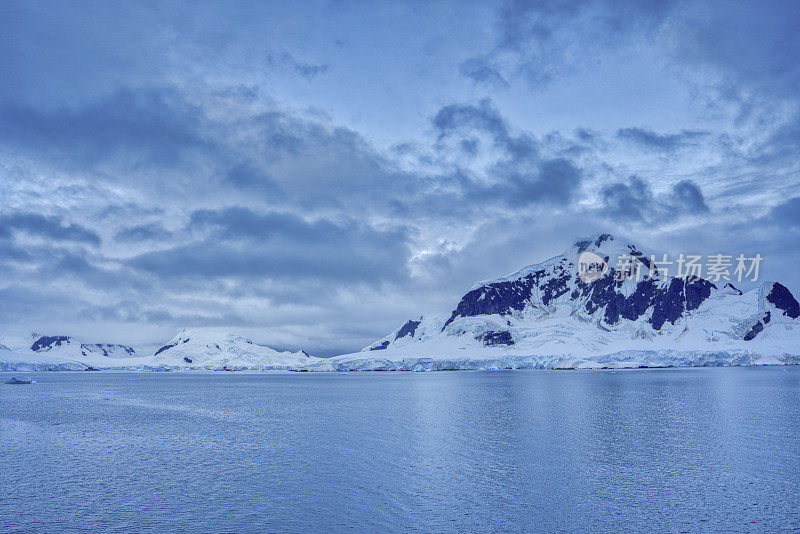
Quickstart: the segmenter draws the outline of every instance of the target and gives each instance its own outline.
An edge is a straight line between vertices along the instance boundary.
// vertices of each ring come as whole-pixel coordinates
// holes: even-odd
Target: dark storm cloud
[[[590,2],[574,1],[562,2],[523,0],[511,0],[503,3],[499,11],[499,22],[500,34],[499,43],[501,47],[516,50],[522,50],[531,39],[540,40],[546,40],[551,38],[554,32],[551,24],[560,19],[574,16]]]
[[[15,212],[7,214],[0,215],[0,234],[8,235],[13,232],[23,232],[41,238],[45,238],[60,242],[73,242],[89,244],[95,246],[99,246],[101,241],[99,236],[93,231],[78,224],[64,222],[61,217],[47,216],[33,213]]]
[[[582,177],[582,171],[567,159],[558,158],[539,162],[534,171],[527,166],[522,169],[512,164],[500,164],[494,170],[503,180],[487,188],[476,187],[471,193],[473,200],[497,199],[512,207],[522,207],[540,203],[564,205],[579,196]]]
[[[179,92],[167,89],[130,90],[124,89],[98,101],[80,107],[70,108],[43,109],[20,103],[6,102],[0,104],[0,144],[17,149],[61,156],[79,163],[92,163],[122,154],[127,158],[145,158],[160,164],[175,164],[184,149],[204,147],[205,142],[200,135],[203,117],[201,111],[184,100]]]
[[[474,57],[466,60],[459,65],[459,73],[463,76],[471,79],[475,82],[495,88],[507,88],[509,84],[496,67],[486,58]]]
[[[308,221],[296,215],[276,212],[257,213],[247,208],[234,207],[221,210],[199,210],[192,214],[187,230],[202,235],[199,241],[137,256],[128,262],[132,267],[163,277],[193,276],[210,278],[227,277],[261,278],[291,280],[313,279],[347,281],[372,284],[403,279],[407,276],[406,266],[409,253],[408,238],[403,228],[377,229],[351,219],[336,221],[323,219]]]
[[[232,207],[222,210],[198,210],[191,214],[189,229],[202,230],[209,230],[218,238],[235,239],[245,238],[265,240],[277,236],[297,241],[312,242],[326,242],[332,238],[344,235],[344,227],[328,220],[319,220],[310,222],[294,214],[278,212],[257,213],[249,209],[240,207]]]
[[[117,296],[129,292],[148,297],[155,288],[152,278],[148,278],[128,268],[115,259],[84,248],[74,249],[55,248],[49,245],[35,247],[27,246],[26,251],[30,254],[33,271],[28,271],[27,275],[23,274],[23,281],[26,285],[35,280],[59,281],[63,286],[65,293],[67,288],[85,295],[92,291],[102,291],[108,295],[107,299],[115,300]]]
[[[645,128],[635,127],[618,129],[616,136],[621,139],[632,142],[646,148],[662,152],[669,153],[681,148],[697,144],[698,141],[708,136],[710,132],[700,131],[691,131],[685,130],[677,134],[660,134]]]
[[[116,286],[120,281],[120,277],[98,266],[94,262],[96,258],[83,251],[74,252],[58,250],[49,255],[40,251],[36,264],[40,267],[39,274],[49,278],[72,278],[90,283],[94,287],[107,289]]]
[[[239,153],[248,156],[239,166],[230,167],[225,181],[246,192],[261,192],[268,198],[289,202],[294,199],[305,209],[344,207],[378,209],[398,193],[399,189],[414,186],[398,175],[395,164],[378,153],[375,148],[356,131],[342,127],[330,127],[320,122],[305,120],[291,114],[279,111],[269,111],[249,117],[241,124],[219,129],[236,132],[237,128],[252,131],[253,135],[233,143],[235,151],[226,149],[226,161],[234,161]]]
[[[674,217],[685,214],[703,214],[709,211],[700,188],[693,182],[689,180],[680,181],[673,186],[669,194],[655,195],[650,184],[638,176],[631,176],[626,183],[622,182],[614,183],[603,188],[601,195],[603,203],[602,214],[610,218],[635,221],[655,221],[665,217]]]
[[[463,152],[473,156],[478,154],[480,147],[480,140],[476,138],[471,138],[467,139],[464,139],[460,142],[460,146]]]
[[[26,247],[22,247],[17,244],[10,238],[10,232],[6,235],[0,235],[0,250],[3,252],[0,258],[0,262],[7,273],[12,270],[16,270],[18,266],[13,264],[31,264],[36,258],[32,255],[30,250]],[[0,234],[4,231],[0,228]]]

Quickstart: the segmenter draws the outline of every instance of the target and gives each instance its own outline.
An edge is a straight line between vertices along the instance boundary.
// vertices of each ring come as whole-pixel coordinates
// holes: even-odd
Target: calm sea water
[[[0,385],[0,532],[298,532],[675,531],[797,531],[800,527],[800,368],[721,369],[550,372],[546,371],[329,374],[183,374],[33,373],[37,385]]]

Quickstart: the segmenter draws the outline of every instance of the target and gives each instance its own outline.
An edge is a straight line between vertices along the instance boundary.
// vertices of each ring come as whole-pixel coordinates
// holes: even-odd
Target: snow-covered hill
[[[201,329],[193,330],[185,329],[164,345],[137,347],[103,343],[85,343],[68,336],[43,336],[36,334],[14,338],[6,336],[1,339],[5,344],[0,346],[0,371],[73,370],[276,370],[296,369],[318,360],[303,352],[281,352],[256,344],[242,336],[219,331]]]
[[[315,368],[330,370],[367,370],[601,367],[791,364],[800,363],[800,306],[789,290],[779,283],[763,283],[759,288],[744,294],[729,283],[720,287],[702,278],[669,276],[634,245],[620,242],[606,233],[578,240],[561,255],[501,278],[476,284],[448,315],[413,318],[387,336],[364,348],[361,353],[340,356],[317,363]],[[597,271],[593,276],[579,276],[579,258],[583,258],[590,252],[605,261],[605,271]],[[618,267],[614,260],[626,255],[636,264]]]
[[[302,351],[296,352],[280,352],[265,346],[256,345],[250,340],[240,335],[219,333],[214,331],[185,329],[156,351],[152,359],[152,365],[157,367],[220,370],[287,370],[302,367],[317,359]]]

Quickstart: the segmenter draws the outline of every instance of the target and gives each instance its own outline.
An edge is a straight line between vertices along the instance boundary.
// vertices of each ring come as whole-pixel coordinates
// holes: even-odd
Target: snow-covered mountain
[[[98,343],[92,344],[79,342],[68,336],[41,336],[34,334],[35,339],[31,345],[30,350],[41,353],[46,352],[60,356],[74,356],[72,357],[95,355],[114,358],[115,357],[127,357],[136,356],[136,352],[133,347],[124,345]]]
[[[0,370],[92,370],[95,364],[102,364],[113,361],[116,366],[124,366],[126,362],[137,359],[139,355],[133,347],[124,345],[103,343],[84,343],[70,336],[58,335],[53,336],[33,333],[26,336],[2,336],[4,351],[0,353]]]
[[[158,349],[152,358],[152,365],[157,367],[222,370],[287,370],[302,367],[317,359],[312,357],[303,351],[295,352],[280,352],[268,347],[257,345],[243,336],[206,330],[197,330],[185,329],[163,346]]]
[[[447,315],[413,318],[387,336],[364,348],[361,353],[340,356],[318,363],[318,368],[342,370],[369,369],[453,369],[536,367],[603,367],[770,364],[800,363],[800,305],[788,289],[779,283],[762,283],[759,288],[744,294],[729,283],[720,286],[702,278],[670,276],[634,245],[618,241],[606,233],[575,241],[563,254],[504,277],[476,284]],[[579,272],[580,260],[588,255],[604,266],[602,270]],[[627,256],[633,263],[618,267],[615,259]]]
[[[164,345],[136,347],[115,344],[82,342],[68,336],[44,336],[37,334],[15,338],[3,337],[4,345],[0,346],[0,371],[75,370],[278,370],[297,369],[317,360],[304,352],[282,352],[256,344],[242,336],[209,329],[185,329]]]

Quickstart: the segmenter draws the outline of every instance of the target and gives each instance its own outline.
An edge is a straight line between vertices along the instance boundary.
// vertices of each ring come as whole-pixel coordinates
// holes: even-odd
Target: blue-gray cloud
[[[472,79],[474,82],[487,85],[487,86],[500,89],[510,87],[507,81],[499,71],[488,59],[480,57],[474,57],[466,60],[459,65],[459,73],[463,76]]]
[[[572,0],[568,1],[508,0],[497,11],[497,41],[493,53],[509,52],[516,57],[516,71],[532,87],[536,89],[545,87],[557,79],[575,70],[581,62],[591,62],[602,48],[618,48],[630,43],[643,33],[651,35],[667,18],[678,1],[655,1],[629,2],[614,0]]]
[[[697,184],[690,180],[682,180],[673,186],[671,195],[668,200],[669,205],[673,207],[676,211],[684,213],[707,213],[709,209],[705,201],[704,195]]]
[[[283,195],[282,189],[278,183],[268,175],[264,169],[257,166],[244,163],[234,164],[226,173],[224,180],[238,189],[262,191],[274,197],[279,197]]]
[[[471,136],[476,133],[489,135],[496,152],[495,161],[488,169],[488,174],[495,181],[487,185],[485,181],[467,178],[460,183],[471,202],[488,203],[498,201],[507,206],[522,208],[537,204],[566,205],[580,196],[583,173],[579,165],[566,157],[542,158],[540,151],[540,142],[527,132],[513,133],[508,123],[491,100],[485,99],[475,104],[452,104],[441,108],[433,118],[433,125],[439,133],[438,137],[440,141],[454,137],[460,138],[459,147],[466,153],[474,155],[479,151],[480,141]]]
[[[492,135],[501,143],[509,137],[509,127],[499,111],[489,99],[483,99],[477,105],[469,104],[451,104],[440,109],[433,119],[433,124],[439,132],[440,138],[456,132],[461,129],[474,129],[484,131]]]
[[[641,220],[653,201],[653,195],[649,185],[639,177],[631,176],[627,183],[620,182],[608,185],[602,190],[603,210],[611,217]]]
[[[537,141],[529,134],[524,132],[517,135],[512,134],[509,124],[490,99],[484,99],[476,104],[451,104],[443,107],[437,112],[432,121],[435,128],[439,133],[439,140],[455,135],[468,136],[467,141],[473,141],[469,136],[474,132],[481,132],[489,135],[492,139],[495,146],[503,150],[507,157],[517,162],[528,161],[535,161],[539,155],[539,147]]]
[[[271,53],[267,55],[267,64],[274,68],[288,67],[302,77],[310,81],[320,75],[329,71],[330,66],[324,63],[316,64],[297,60],[293,55],[287,52],[280,53]]]
[[[766,217],[769,222],[788,229],[800,230],[800,197],[795,197],[787,200],[771,209]]]
[[[513,164],[501,164],[495,167],[495,171],[503,180],[486,188],[476,187],[471,192],[472,200],[479,200],[498,199],[509,205],[515,207],[522,207],[540,203],[562,205],[568,204],[574,199],[579,198],[582,178],[582,171],[569,160],[561,158],[540,161],[535,168],[531,168],[527,165],[521,168]]]
[[[47,216],[34,213],[14,212],[8,214],[0,215],[0,236],[9,236],[13,233],[23,232],[40,238],[44,238],[59,242],[71,242],[84,243],[95,246],[100,245],[101,240],[97,233],[79,224],[64,222],[62,218],[55,216]]]
[[[133,226],[123,227],[114,234],[114,240],[125,243],[137,243],[151,241],[162,241],[170,238],[172,234],[159,223],[150,223]]]
[[[635,176],[630,176],[627,182],[619,182],[610,184],[603,188],[601,195],[603,203],[602,210],[603,215],[612,219],[635,221],[648,221],[653,222],[673,219],[678,216],[688,214],[696,215],[707,213],[709,209],[701,190],[692,180],[683,180],[673,185],[669,194],[663,195],[655,195],[650,184],[642,178]]]
[[[726,94],[732,97],[740,97],[742,93],[755,89],[762,96],[796,97],[796,89],[800,82],[800,69],[796,68],[800,60],[800,36],[796,30],[800,14],[797,3],[790,0],[774,0],[766,4],[751,2],[730,3],[722,1],[714,1],[687,11],[681,20],[680,37],[672,42],[681,61],[719,69],[733,85]]]
[[[197,240],[164,250],[142,254],[130,260],[129,265],[159,277],[190,277],[219,278],[229,276],[267,279],[302,280],[306,279],[347,281],[374,284],[405,279],[408,275],[406,266],[409,254],[408,237],[403,228],[377,229],[351,219],[336,221],[321,219],[310,221],[293,214],[276,212],[258,213],[246,208],[233,207],[220,210],[200,210],[193,212],[186,230],[200,236]]]
[[[176,164],[185,148],[202,148],[206,145],[201,134],[203,116],[198,108],[186,102],[178,91],[167,89],[130,90],[122,89],[104,99],[76,108],[42,109],[18,102],[0,102],[0,144],[19,150],[47,154],[82,164],[89,164],[117,156],[151,160],[159,164]]]
[[[645,148],[667,153],[671,153],[678,149],[698,144],[699,140],[707,137],[710,132],[685,130],[677,134],[661,134],[645,128],[635,127],[631,127],[618,130],[616,135],[621,139],[637,144]]]

